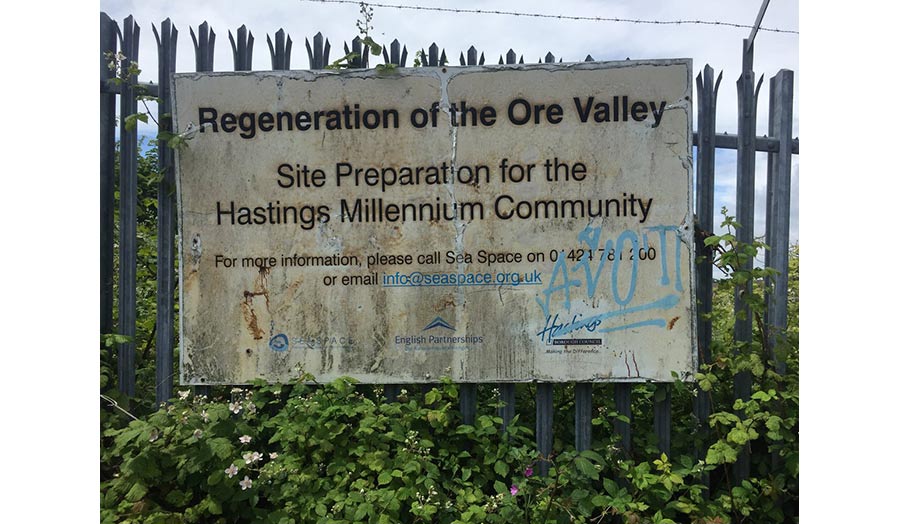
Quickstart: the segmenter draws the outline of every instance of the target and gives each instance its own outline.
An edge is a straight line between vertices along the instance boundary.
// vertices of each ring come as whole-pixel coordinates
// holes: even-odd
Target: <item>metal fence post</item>
[[[756,135],[756,102],[760,84],[755,88],[755,75],[752,69],[753,59],[753,45],[745,38],[743,46],[743,64],[742,73],[737,83],[739,116],[738,125],[737,176],[736,219],[740,226],[735,234],[739,243],[751,244],[754,240],[754,210]],[[746,284],[735,289],[734,306],[735,313],[734,340],[737,353],[740,347],[748,347],[752,339],[753,332],[753,317],[743,296],[752,293],[753,282],[749,279]],[[748,399],[751,391],[751,377],[748,371],[737,373],[734,380],[735,399]],[[734,477],[738,481],[748,478],[750,471],[749,455],[746,449],[739,455],[734,467]],[[741,269],[749,271],[753,266],[753,260],[748,260]]]
[[[311,48],[308,39],[305,40],[307,50],[309,59],[309,66],[311,70],[323,69],[329,64],[330,42],[324,38],[321,32],[318,32],[313,39],[313,45]]]
[[[721,72],[713,84],[714,70],[707,64],[702,74],[697,76],[698,103],[697,178],[697,242],[696,251],[700,259],[697,263],[698,337],[700,364],[710,364],[711,357],[712,324],[708,317],[712,310],[713,290],[713,251],[703,243],[705,238],[714,233],[715,145],[716,103],[718,88],[722,78]],[[705,423],[710,413],[710,396],[702,393],[697,396],[696,411],[701,423]]]
[[[252,59],[254,38],[251,32],[247,30],[246,25],[242,25],[237,31],[237,41],[229,30],[228,34],[232,49],[234,62],[234,71],[248,71],[252,70]]]
[[[769,154],[768,170],[767,197],[766,242],[770,249],[766,252],[766,266],[776,269],[777,274],[774,278],[774,293],[767,294],[767,325],[769,330],[767,341],[771,357],[775,363],[776,371],[781,374],[786,373],[785,364],[776,353],[775,349],[783,330],[787,325],[788,279],[790,240],[790,204],[792,157],[790,145],[791,141],[793,110],[793,71],[781,70],[770,82],[770,100],[769,135],[779,140],[779,152]]]
[[[536,442],[538,451],[544,459],[538,462],[538,474],[544,476],[548,475],[550,463],[549,460],[552,453],[553,431],[553,384],[547,383],[537,383],[536,412]]]
[[[135,395],[135,344],[134,337],[136,333],[136,266],[137,244],[136,219],[137,195],[137,128],[127,131],[124,124],[130,116],[137,113],[137,102],[134,90],[137,79],[130,76],[122,83],[120,99],[120,120],[123,124],[120,129],[120,180],[119,184],[120,202],[119,208],[120,224],[119,263],[120,267],[119,290],[119,324],[118,333],[132,339],[119,345],[118,362],[119,390],[130,397]],[[133,17],[129,16],[123,21],[121,49],[125,57],[121,64],[122,72],[128,71],[131,64],[138,62],[140,28],[134,21]]]
[[[402,67],[406,67],[406,65],[408,54],[406,46],[402,46],[402,53],[400,48],[401,44],[397,39],[394,39],[389,46],[382,46],[382,54],[385,64],[393,64]]]
[[[290,36],[286,34],[283,29],[279,29],[275,34],[275,40],[274,45],[271,37],[267,36],[267,42],[269,47],[273,70],[290,70],[290,62],[292,43]]]
[[[174,369],[173,365],[175,332],[174,319],[175,295],[175,246],[176,224],[174,153],[163,140],[158,143],[158,164],[162,177],[158,187],[157,279],[157,330],[156,353],[156,404],[164,403],[172,397]],[[153,25],[158,51],[158,82],[159,88],[158,117],[160,133],[172,132],[171,74],[175,72],[177,37],[178,31],[168,18],[161,23],[161,35]]]
[[[214,65],[214,49],[216,36],[214,31],[210,28],[208,23],[205,20],[198,28],[199,36],[195,34],[191,27],[190,32],[192,38],[195,54],[195,68],[197,72],[209,72],[213,71]],[[195,394],[202,396],[209,396],[211,391],[210,386],[203,385],[194,387]]]
[[[505,430],[512,421],[515,416],[515,383],[503,383],[498,385],[501,406],[500,406],[498,415],[502,418],[502,428]]]
[[[656,385],[656,390],[654,396],[654,431],[657,437],[659,451],[669,456],[671,455],[671,386],[666,383],[661,383]]]
[[[713,250],[705,245],[705,238],[714,232],[715,147],[716,105],[717,93],[722,77],[722,72],[716,77],[713,69],[707,64],[702,73],[697,76],[698,117],[697,136],[697,199],[696,252],[698,256],[697,269],[697,290],[699,365],[711,364],[712,323],[708,316],[712,312],[713,290]],[[694,410],[699,422],[698,436],[701,443],[695,450],[695,459],[705,458],[705,438],[708,434],[708,419],[711,412],[711,402],[710,393],[698,389],[694,402]],[[709,485],[709,475],[704,473],[704,484]]]
[[[108,66],[112,58],[106,54],[115,55],[117,48],[117,23],[104,13],[100,13],[100,80],[101,84],[100,103],[100,285],[100,334],[113,333],[114,232],[115,178],[115,113],[116,103],[114,94],[102,92],[103,85],[113,78],[114,73]]]
[[[581,451],[590,449],[592,440],[592,394],[593,384],[589,382],[575,383],[575,444],[576,450]]]
[[[614,432],[620,436],[620,443],[621,449],[624,454],[630,454],[631,448],[631,422],[632,418],[631,399],[632,384],[628,383],[614,383],[614,392],[615,410],[619,415],[627,417],[630,422],[626,422],[618,419],[613,422]]]

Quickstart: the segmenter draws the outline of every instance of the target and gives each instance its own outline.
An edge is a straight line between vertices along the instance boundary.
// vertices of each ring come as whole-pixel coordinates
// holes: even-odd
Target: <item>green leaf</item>
[[[604,489],[609,495],[614,497],[618,491],[618,485],[615,480],[609,478],[605,478],[602,480]]]
[[[393,477],[390,471],[385,470],[381,472],[378,476],[378,484],[381,485],[389,484],[392,481]]]
[[[494,471],[502,477],[506,477],[508,475],[509,469],[508,465],[504,462],[498,460],[494,465]]]
[[[137,121],[139,120],[145,123],[149,122],[148,121],[148,117],[146,113],[135,113],[127,116],[124,120],[125,129],[128,131],[133,131],[137,126]]]
[[[571,498],[576,502],[584,499],[588,497],[589,493],[587,490],[579,488],[574,490],[571,495]]]
[[[139,482],[133,485],[126,495],[125,499],[130,502],[136,502],[141,499],[147,494],[148,490],[146,486]]]
[[[370,36],[366,36],[362,41],[363,45],[368,45],[370,49],[372,55],[379,56],[382,51],[382,46],[376,43]]]
[[[439,400],[440,400],[441,396],[441,392],[436,388],[429,391],[425,394],[425,404],[430,405],[434,403]]]
[[[219,484],[224,478],[225,474],[223,470],[217,469],[210,474],[207,479],[207,485],[212,486]]]
[[[206,441],[209,447],[215,455],[221,459],[226,460],[232,456],[234,448],[229,439],[222,437],[216,437]]]
[[[494,489],[497,494],[507,494],[508,490],[506,486],[503,482],[499,481],[495,481],[493,485]]]
[[[599,463],[603,462],[604,460],[600,454],[594,451],[590,450],[585,450],[580,452],[581,456],[592,461]]]
[[[574,459],[575,465],[579,472],[593,480],[599,479],[599,473],[592,463],[584,457],[579,456]]]

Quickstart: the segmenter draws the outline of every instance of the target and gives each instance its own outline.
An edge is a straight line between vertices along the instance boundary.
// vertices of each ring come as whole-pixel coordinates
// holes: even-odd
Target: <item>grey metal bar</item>
[[[761,136],[757,136],[755,142],[755,150],[758,152],[764,152],[773,153],[779,151],[781,142],[778,138]],[[739,145],[737,135],[721,134],[715,134],[715,147],[721,149],[738,149]],[[799,138],[787,139],[788,146],[793,154],[799,154]],[[696,131],[693,135],[693,145],[699,145],[699,137]]]
[[[312,48],[310,45],[308,39],[305,40],[309,61],[309,67],[314,70],[319,69],[323,69],[327,66],[329,62],[330,42],[324,38],[321,31],[314,36]]]
[[[242,25],[237,31],[237,41],[229,30],[228,34],[233,53],[234,67],[234,71],[248,71],[252,70],[252,56],[254,39],[252,32],[248,32],[246,25]]]
[[[358,36],[352,40],[350,48],[347,45],[345,41],[344,46],[345,54],[348,55],[352,52],[358,56],[348,61],[348,68],[365,68],[369,67],[369,45],[364,45],[361,38]]]
[[[499,409],[498,415],[502,418],[502,426],[504,430],[508,427],[515,415],[515,384],[509,383],[503,383],[498,386],[500,394],[500,401],[502,405]]]
[[[279,29],[275,35],[275,40],[274,45],[271,38],[267,34],[267,42],[269,47],[273,70],[290,70],[290,59],[292,44],[292,40],[288,34],[287,38],[284,29]]]
[[[152,83],[136,82],[135,87],[145,94],[152,96],[159,96],[159,85]],[[100,86],[100,93],[105,94],[121,94],[122,90],[120,86],[106,82],[101,79]]]
[[[384,395],[387,402],[396,402],[399,396],[400,386],[396,384],[388,384],[384,386]]]
[[[738,125],[739,146],[737,152],[737,189],[735,218],[741,226],[736,232],[737,241],[750,245],[754,239],[753,231],[755,188],[755,171],[756,105],[758,90],[755,83],[755,75],[752,69],[753,57],[753,47],[748,40],[744,40],[742,73],[737,83],[739,116]],[[753,283],[751,278],[745,285],[736,287],[734,299],[735,320],[734,331],[735,345],[749,345],[752,338],[753,317],[743,296],[751,294]],[[736,399],[749,399],[752,385],[750,373],[745,371],[735,374],[734,393]],[[739,482],[749,477],[749,455],[745,449],[739,456],[734,466],[734,478]],[[753,260],[747,260],[740,269],[748,271],[752,269]]]
[[[657,437],[658,445],[660,452],[670,456],[671,454],[671,387],[669,384],[659,383],[654,396],[654,431]]]
[[[174,152],[161,140],[158,146],[158,165],[162,176],[158,189],[157,278],[157,329],[156,352],[156,404],[168,401],[172,396],[174,371],[175,309],[175,252],[176,222]],[[160,94],[158,103],[159,129],[160,133],[172,131],[172,107],[170,77],[175,70],[178,31],[168,18],[161,23],[161,35],[153,25],[158,53],[158,82]]]
[[[760,10],[758,14],[755,22],[750,34],[748,38],[749,44],[752,45],[755,39],[755,37],[759,29],[768,6],[770,0],[763,0]]]
[[[471,383],[460,384],[460,408],[463,424],[472,425],[474,422],[476,413],[477,393],[477,384]]]
[[[423,66],[430,67],[436,67],[446,65],[447,63],[446,53],[438,47],[436,43],[432,43],[428,50],[428,53],[422,52],[423,58]]]
[[[213,71],[214,67],[214,60],[215,32],[210,28],[208,23],[205,21],[198,27],[199,37],[196,35],[191,27],[190,32],[194,44],[196,64],[196,71],[201,72],[206,72]]]
[[[618,414],[626,416],[629,420],[632,420],[631,398],[631,391],[632,385],[629,383],[616,383],[614,386],[614,392],[615,408]],[[622,450],[625,454],[629,454],[631,450],[631,423],[618,420],[613,421],[614,431],[621,437],[620,444]]]
[[[722,73],[716,78],[713,70],[708,64],[697,78],[698,100],[697,186],[697,233],[696,252],[702,259],[697,263],[698,339],[700,364],[709,364],[711,360],[712,323],[707,316],[712,312],[713,288],[713,251],[703,243],[706,236],[713,233],[715,226],[714,217],[715,161],[715,143],[716,103],[718,88],[722,78]],[[708,393],[700,391],[696,397],[695,410],[702,428],[706,428],[706,421],[710,413],[710,399]]]
[[[382,54],[385,64],[393,64],[402,67],[406,67],[406,62],[408,54],[406,46],[403,46],[401,52],[401,43],[396,39],[394,39],[389,46],[382,46]]]
[[[101,89],[100,100],[100,275],[100,334],[113,334],[114,253],[115,159],[115,110],[116,104],[114,95],[105,93]],[[110,59],[106,56],[107,52],[115,54],[117,49],[117,24],[107,14],[100,12],[100,79],[101,87],[107,85],[107,81],[112,78],[113,72],[108,68]]]
[[[766,225],[766,242],[768,246],[766,266],[776,269],[777,274],[774,278],[774,293],[767,296],[767,323],[769,327],[768,342],[771,357],[775,363],[777,373],[783,374],[786,370],[784,362],[780,360],[774,351],[779,338],[787,324],[788,280],[788,272],[790,241],[790,207],[792,159],[790,154],[780,152],[769,155],[767,216]],[[770,82],[770,110],[769,129],[771,136],[779,138],[783,143],[790,139],[792,129],[793,109],[793,71],[781,70]]]
[[[550,463],[548,461],[552,452],[553,430],[552,431],[553,417],[553,385],[548,383],[537,383],[536,412],[536,442],[538,451],[544,459],[538,462],[538,474],[544,476],[548,475]]]
[[[461,52],[460,57],[460,65],[465,66],[484,65],[484,55],[482,52],[479,60],[479,58],[477,49],[473,46],[469,47],[465,55]]]
[[[592,440],[592,393],[593,383],[575,383],[575,444],[576,450],[581,451],[590,449]]]
[[[134,337],[136,333],[136,263],[137,245],[136,222],[137,190],[137,129],[128,131],[123,124],[120,129],[120,173],[119,192],[120,196],[119,209],[120,230],[119,253],[119,319],[118,333],[132,339],[120,344],[118,350],[118,368],[119,390],[128,396],[135,395],[135,346]],[[134,21],[133,17],[129,16],[123,21],[122,34],[122,51],[125,57],[121,65],[123,71],[127,71],[131,63],[138,61],[140,28]],[[120,96],[120,118],[123,123],[132,115],[137,112],[137,102],[134,91],[133,79],[129,78],[122,86],[122,92]]]
[[[712,67],[706,65],[702,73],[697,78],[698,103],[697,150],[697,200],[696,252],[699,259],[696,266],[697,276],[697,300],[699,364],[711,364],[712,323],[708,316],[712,312],[713,290],[713,250],[704,243],[706,236],[713,233],[715,227],[714,218],[715,162],[716,140],[715,130],[716,120],[716,105],[718,90],[722,77],[721,71],[717,78]],[[709,431],[708,420],[711,413],[711,397],[709,393],[698,388],[694,403],[694,411],[699,422],[699,434],[701,442],[694,451],[696,459],[705,458],[706,447],[703,443]],[[703,478],[704,484],[709,485],[709,475],[704,473]]]
[[[209,27],[208,23],[204,21],[198,28],[199,38],[195,36],[193,29],[190,30],[195,52],[195,63],[197,72],[209,72],[213,71],[213,63],[215,39],[215,32]],[[195,394],[209,397],[211,394],[211,386],[203,385],[194,387]]]

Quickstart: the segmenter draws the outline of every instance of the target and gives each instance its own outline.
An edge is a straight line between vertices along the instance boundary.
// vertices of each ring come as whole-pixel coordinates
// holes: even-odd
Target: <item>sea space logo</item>
[[[455,332],[455,328],[439,316],[433,320],[424,328],[423,328],[422,332],[428,331],[432,329],[439,328],[444,328]]]
[[[270,349],[277,352],[285,352],[289,347],[289,343],[288,338],[284,333],[273,336],[270,340],[269,345]]]

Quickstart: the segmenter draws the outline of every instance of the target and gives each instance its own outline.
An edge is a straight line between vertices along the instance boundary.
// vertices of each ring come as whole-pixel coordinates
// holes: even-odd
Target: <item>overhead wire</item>
[[[462,14],[485,14],[567,20],[591,21],[659,25],[706,25],[753,29],[754,25],[741,24],[729,22],[704,20],[654,20],[630,18],[594,16],[587,16],[520,12],[500,10],[480,9],[467,9],[442,7],[361,2],[357,0],[300,0],[306,2],[332,4],[350,4],[359,5],[364,4],[371,7],[425,11],[447,12]],[[774,28],[759,27],[757,31],[765,31],[778,33],[799,34],[799,31]]]

